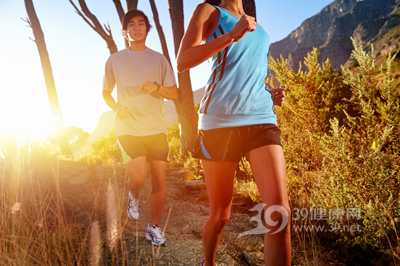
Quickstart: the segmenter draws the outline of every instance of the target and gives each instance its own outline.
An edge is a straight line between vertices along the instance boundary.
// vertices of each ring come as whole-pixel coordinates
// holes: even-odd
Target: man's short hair
[[[146,26],[147,32],[147,34],[150,30],[152,26],[150,24],[147,16],[142,11],[138,10],[129,10],[124,16],[122,22],[122,30],[125,35],[126,35],[127,29],[128,24],[131,19],[137,16],[141,16],[144,18]]]

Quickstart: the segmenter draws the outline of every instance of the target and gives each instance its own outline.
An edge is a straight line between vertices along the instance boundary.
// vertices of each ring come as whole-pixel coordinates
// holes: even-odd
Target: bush
[[[186,180],[195,180],[202,179],[204,175],[202,169],[200,160],[192,157],[190,153],[186,157],[182,155],[181,149],[180,134],[180,129],[178,123],[177,123],[172,126],[168,128],[169,150],[169,161],[171,165],[176,166],[182,167],[188,172]]]
[[[175,164],[180,164],[180,162],[183,158],[182,157],[181,148],[180,135],[180,131],[179,124],[177,123],[168,128],[169,151],[169,159],[170,163]]]
[[[92,165],[96,164],[97,165],[101,164],[108,165],[112,165],[116,163],[123,163],[121,151],[118,145],[116,136],[115,135],[115,131],[113,130],[108,137],[103,137],[92,144],[88,151],[86,151],[84,155],[78,160],[88,165]]]
[[[303,72],[302,66],[296,74],[284,59],[270,61],[270,68],[275,72],[277,81],[284,87],[290,88],[283,107],[277,110],[279,125],[283,132],[282,139],[287,165],[287,176],[289,196],[292,207],[298,206],[335,210],[358,209],[361,213],[361,219],[328,219],[327,223],[353,224],[361,226],[361,232],[338,232],[339,240],[349,246],[359,246],[363,248],[378,249],[383,254],[391,254],[393,258],[397,257],[398,236],[396,231],[399,227],[400,211],[400,168],[399,164],[400,144],[400,95],[395,86],[396,80],[392,77],[391,66],[394,56],[390,56],[386,62],[386,66],[380,66],[378,73],[373,56],[373,50],[368,54],[359,47],[355,47],[353,55],[357,61],[356,68],[350,70],[342,68],[341,72],[335,74],[328,61],[321,65],[318,61],[319,52],[315,49],[305,58],[304,64],[308,70]],[[274,78],[268,80],[269,86],[274,86]]]

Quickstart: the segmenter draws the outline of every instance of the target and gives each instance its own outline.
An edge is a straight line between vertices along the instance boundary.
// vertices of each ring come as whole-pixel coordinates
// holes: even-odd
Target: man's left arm
[[[158,86],[160,86],[158,90],[161,95],[165,98],[169,100],[175,100],[177,97],[178,96],[177,91],[177,86],[175,85],[171,87],[165,87],[161,85]]]
[[[163,97],[170,100],[175,100],[177,97],[177,89],[176,85],[175,85],[171,87],[166,87],[159,84],[155,82],[145,82],[137,89],[140,90],[144,90],[142,91],[146,94],[149,94],[155,91],[158,91],[162,97]]]

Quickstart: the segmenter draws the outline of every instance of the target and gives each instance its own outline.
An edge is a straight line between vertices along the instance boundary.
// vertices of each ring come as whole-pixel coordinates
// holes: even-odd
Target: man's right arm
[[[115,100],[111,94],[112,92],[103,89],[102,94],[103,97],[106,103],[110,108],[116,112],[119,106],[115,101]]]
[[[123,119],[128,117],[129,116],[129,112],[128,109],[121,106],[115,102],[115,100],[111,94],[112,92],[103,89],[102,95],[106,103],[111,109],[117,113],[117,117],[120,119]]]
[[[112,61],[110,56],[106,63],[105,70],[105,72],[103,80],[103,89],[102,94],[104,99],[106,103],[111,109],[117,113],[117,116],[120,120],[129,116],[129,111],[125,108],[115,102],[115,100],[112,96],[111,94],[115,86],[115,80],[112,68]]]

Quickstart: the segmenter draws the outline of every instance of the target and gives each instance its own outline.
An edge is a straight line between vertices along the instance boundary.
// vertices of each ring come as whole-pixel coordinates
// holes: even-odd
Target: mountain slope
[[[400,32],[399,28],[400,20],[400,0],[338,0],[323,8],[319,13],[303,22],[300,27],[295,30],[288,36],[282,40],[271,44],[269,55],[275,58],[279,58],[281,54],[289,60],[291,66],[296,70],[298,69],[299,61],[303,61],[304,57],[315,47],[319,48],[321,54],[320,59],[322,63],[328,58],[332,61],[332,65],[336,70],[342,65],[348,64],[353,48],[351,37],[355,40],[356,44],[368,49],[370,44],[374,44],[376,57],[383,56],[400,48]]]

